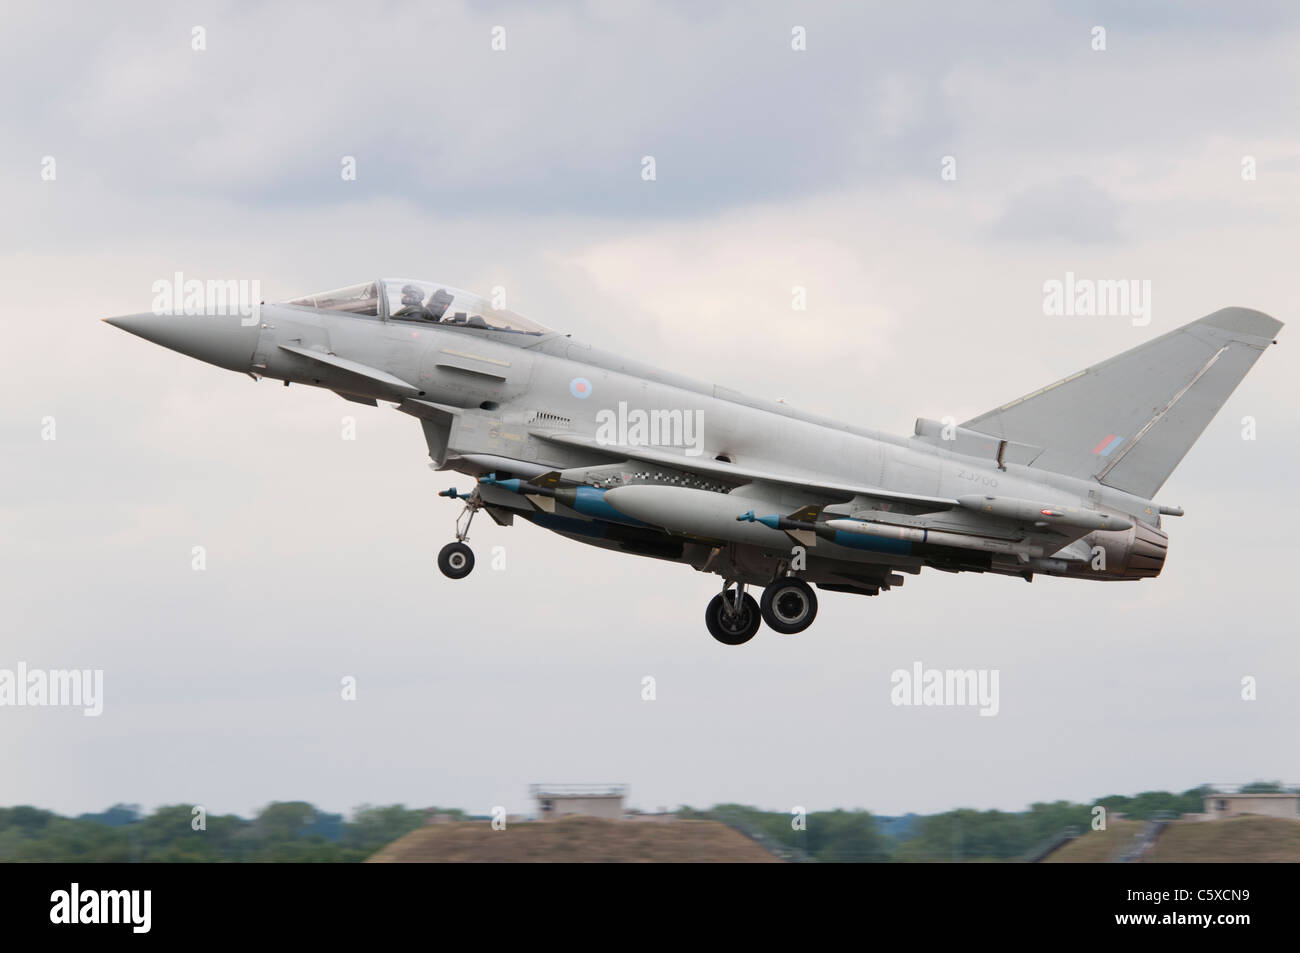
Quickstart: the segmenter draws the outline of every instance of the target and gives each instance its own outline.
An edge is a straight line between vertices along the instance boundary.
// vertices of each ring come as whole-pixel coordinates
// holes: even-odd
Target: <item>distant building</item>
[[[1274,793],[1238,793],[1212,792],[1204,795],[1204,813],[1187,815],[1185,819],[1206,821],[1248,815],[1279,817],[1300,819],[1300,791]]]
[[[575,815],[621,820],[625,815],[624,801],[627,794],[627,786],[619,784],[535,784],[530,787],[530,793],[537,802],[537,819],[543,821]]]
[[[634,809],[629,809],[625,815],[628,820],[656,823],[671,823],[678,820],[677,812],[670,812],[665,807],[656,812],[647,812]]]

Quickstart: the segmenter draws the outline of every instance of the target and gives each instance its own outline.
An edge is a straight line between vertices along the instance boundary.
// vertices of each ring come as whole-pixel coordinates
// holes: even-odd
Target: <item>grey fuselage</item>
[[[963,508],[921,514],[877,504],[868,497],[798,490],[801,476],[812,485],[839,484],[880,488],[921,497],[956,498],[978,494],[1126,514],[1152,528],[1160,527],[1158,508],[1150,501],[1098,483],[960,451],[940,442],[888,435],[692,379],[592,348],[556,332],[535,335],[361,316],[286,305],[263,305],[249,374],[332,389],[351,400],[391,402],[422,421],[435,467],[480,476],[489,472],[526,479],[546,471],[563,471],[567,479],[602,478],[619,469],[619,448],[599,441],[603,418],[640,410],[693,414],[702,424],[691,448],[663,448],[681,463],[677,468],[658,458],[648,468],[660,482],[707,462],[717,480],[704,480],[755,511],[787,512],[812,502],[827,505],[829,514],[870,512],[889,523],[1013,540],[1025,538],[1023,529]],[[549,522],[521,495],[484,489],[484,501],[499,523],[518,514],[578,540],[675,560],[747,581],[764,582],[782,566],[790,538],[774,529],[766,536],[755,524],[729,538],[680,528],[655,534],[682,541],[678,547],[643,545],[593,537],[576,526],[590,517],[560,506]],[[814,549],[810,577],[873,593],[881,577],[855,573],[852,563],[916,572],[923,565],[1030,576],[1033,571],[1100,579],[1137,578],[1123,572],[1131,531],[1090,533],[1083,541],[1106,548],[1113,558],[1109,570],[1052,561],[1052,546],[1031,561],[983,554],[969,560],[942,553],[863,552],[828,543]],[[613,484],[634,480],[646,467],[625,461]],[[745,471],[779,474],[781,481],[744,480]],[[727,479],[727,467],[736,467],[738,477]],[[352,364],[383,374],[358,373]]]

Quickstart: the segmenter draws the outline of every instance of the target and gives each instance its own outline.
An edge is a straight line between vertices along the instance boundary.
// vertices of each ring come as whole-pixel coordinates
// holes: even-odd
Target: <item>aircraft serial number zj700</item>
[[[390,278],[261,307],[258,321],[224,313],[178,316],[150,313],[105,319],[117,327],[182,353],[242,373],[331,389],[347,400],[374,406],[384,400],[421,421],[433,466],[476,477],[473,490],[441,493],[464,502],[454,540],[438,556],[441,571],[455,580],[470,574],[475,558],[465,542],[473,515],[482,510],[502,526],[518,517],[575,540],[625,553],[684,563],[722,577],[722,589],[707,606],[706,625],[716,640],[732,646],[750,640],[763,622],[779,633],[801,632],[818,612],[814,588],[874,596],[924,568],[1106,580],[1138,580],[1160,574],[1168,545],[1160,518],[1182,510],[1152,501],[1159,489],[1283,324],[1262,313],[1237,307],[1223,309],[954,427],[920,418],[911,437],[891,436],[748,396],[589,347],[449,285]],[[764,586],[760,602],[745,590]]]

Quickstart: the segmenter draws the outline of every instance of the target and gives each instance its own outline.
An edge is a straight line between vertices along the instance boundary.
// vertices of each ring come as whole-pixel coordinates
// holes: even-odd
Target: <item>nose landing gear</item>
[[[439,492],[440,496],[465,500],[465,508],[458,517],[456,523],[456,541],[447,544],[440,551],[437,558],[438,567],[445,576],[452,579],[462,579],[472,572],[475,562],[473,551],[465,542],[474,515],[482,505],[476,490],[466,494],[452,488]]]

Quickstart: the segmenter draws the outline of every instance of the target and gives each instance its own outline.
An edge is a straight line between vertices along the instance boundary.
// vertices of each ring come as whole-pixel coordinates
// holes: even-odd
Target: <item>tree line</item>
[[[102,814],[69,818],[29,806],[0,808],[0,862],[359,862],[382,847],[425,823],[426,812],[398,805],[358,808],[351,819],[320,811],[307,802],[273,802],[250,820],[232,814],[207,816],[200,819],[191,805],[164,805],[145,817],[135,805],[117,805]],[[465,816],[458,810],[438,809],[456,819]]]
[[[443,808],[409,809],[402,805],[360,807],[349,818],[321,811],[305,801],[271,803],[250,820],[231,814],[199,818],[191,804],[164,806],[145,816],[136,805],[117,804],[103,813],[70,818],[29,806],[0,808],[0,862],[359,862],[389,843],[425,824],[430,811],[458,820],[473,819],[460,810]],[[1145,792],[1134,796],[1108,795],[1088,804],[1061,801],[1035,804],[1020,812],[961,809],[933,815],[878,816],[863,810],[836,810],[805,813],[772,811],[739,804],[722,804],[706,810],[683,807],[677,813],[685,819],[709,818],[725,822],[768,846],[796,858],[827,862],[1004,862],[1024,859],[1070,827],[1083,834],[1093,827],[1097,805],[1105,808],[1108,820],[1120,813],[1133,820],[1200,812],[1207,789],[1199,787],[1181,793]],[[1281,791],[1281,784],[1257,781],[1242,792]]]

